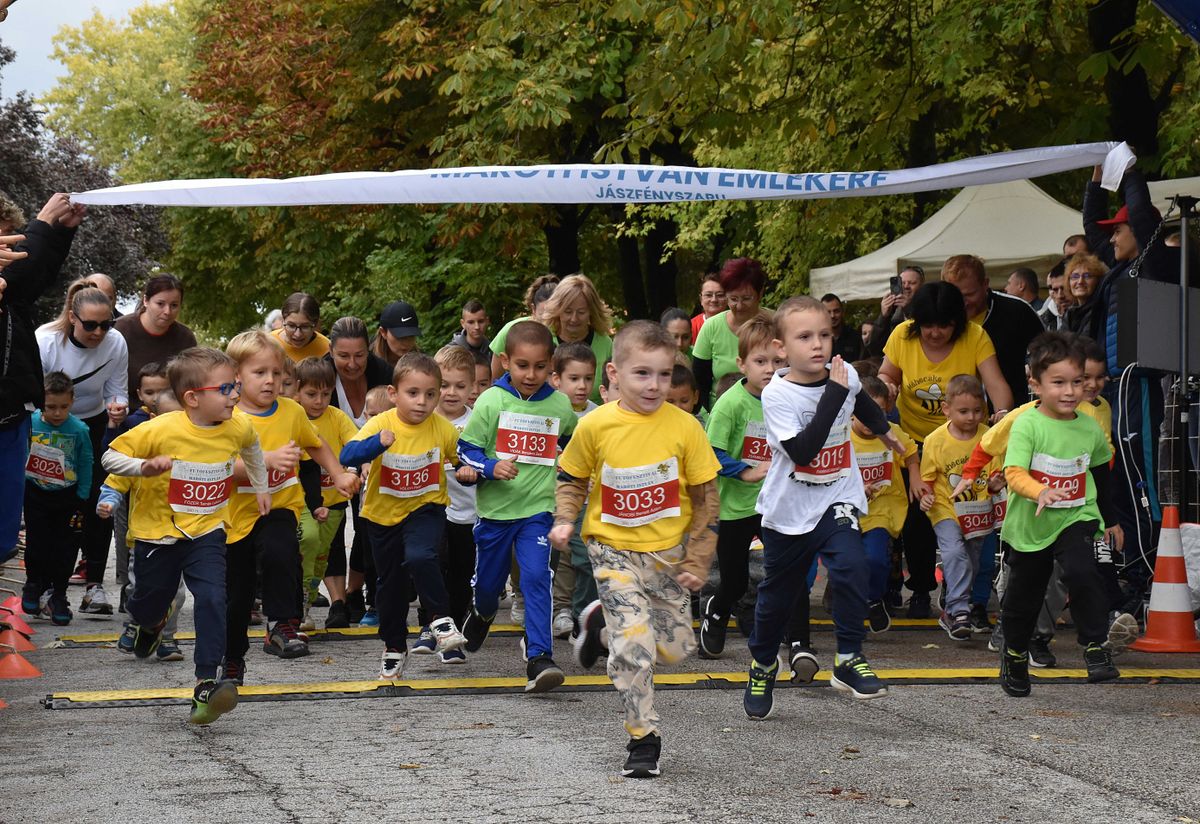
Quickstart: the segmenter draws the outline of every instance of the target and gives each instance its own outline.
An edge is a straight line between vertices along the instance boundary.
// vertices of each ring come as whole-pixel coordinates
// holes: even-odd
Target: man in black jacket
[[[83,206],[73,206],[64,193],[53,196],[23,231],[24,239],[13,248],[26,257],[8,263],[0,273],[3,286],[0,290],[0,458],[0,498],[5,504],[0,511],[0,559],[11,557],[16,545],[22,506],[11,504],[24,499],[24,468],[28,450],[31,411],[43,404],[43,374],[39,351],[34,332],[34,306],[39,297],[56,284],[76,230],[86,211]]]

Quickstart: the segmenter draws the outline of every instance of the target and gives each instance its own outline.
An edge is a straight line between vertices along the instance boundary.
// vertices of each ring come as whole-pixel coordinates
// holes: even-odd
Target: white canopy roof
[[[1200,197],[1200,177],[1191,177],[1148,182],[1148,186],[1153,204],[1164,216],[1171,205],[1170,200],[1176,195],[1187,195]],[[1176,212],[1173,218],[1178,218],[1180,213]]]
[[[810,293],[817,296],[832,292],[844,300],[877,299],[887,292],[890,278],[912,263],[935,276],[948,256],[969,253],[981,257],[993,282],[1001,285],[1014,268],[1027,266],[1042,274],[1062,258],[1062,242],[1072,234],[1082,233],[1082,214],[1056,201],[1027,179],[1009,182],[967,187],[921,225],[875,252],[839,265],[810,270]]]

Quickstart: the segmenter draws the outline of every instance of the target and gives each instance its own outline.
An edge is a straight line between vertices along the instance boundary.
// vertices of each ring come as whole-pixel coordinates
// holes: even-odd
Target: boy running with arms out
[[[720,466],[699,423],[690,414],[664,402],[670,388],[676,343],[661,325],[639,319],[624,326],[613,340],[613,362],[605,367],[612,385],[620,385],[620,401],[608,403],[584,418],[561,458],[552,543],[562,550],[572,535],[577,514],[587,499],[583,530],[600,597],[583,611],[574,649],[582,667],[591,667],[608,646],[608,674],[621,697],[629,739],[623,775],[634,777],[659,776],[659,717],[653,705],[653,674],[656,661],[675,663],[695,650],[689,591],[698,592],[707,577],[713,558],[719,509],[715,481]]]
[[[226,547],[227,505],[234,483],[234,467],[239,455],[252,490],[255,512],[264,516],[271,508],[264,459],[255,430],[244,417],[232,417],[238,391],[235,362],[222,352],[205,348],[189,348],[173,358],[167,368],[173,394],[183,402],[183,411],[163,414],[115,438],[101,461],[110,474],[139,477],[137,505],[130,508],[129,531],[135,540],[133,566],[137,573],[127,607],[136,629],[132,650],[140,658],[149,657],[156,649],[182,577],[195,599],[196,645],[194,655],[196,683],[190,722],[207,725],[236,706],[238,698],[236,683],[215,681],[226,647]]]
[[[756,506],[763,519],[764,579],[759,586],[754,628],[748,644],[753,658],[744,697],[744,710],[751,719],[766,719],[774,712],[773,689],[778,670],[778,653],[797,593],[804,590],[805,579],[816,555],[820,553],[829,576],[838,649],[830,685],[861,699],[885,696],[888,689],[871,670],[862,654],[868,594],[869,568],[859,528],[859,514],[867,508],[866,496],[850,442],[850,427],[852,414],[894,452],[904,453],[881,409],[861,390],[858,375],[837,356],[830,361],[833,343],[832,325],[823,303],[807,295],[786,300],[775,314],[775,341],[789,363],[762,391],[763,411],[772,461]]]
[[[1080,644],[1083,648],[1089,683],[1118,679],[1110,651],[1104,647],[1108,631],[1108,600],[1104,579],[1094,553],[1094,542],[1102,537],[1118,551],[1124,539],[1108,494],[1110,449],[1104,433],[1094,420],[1076,412],[1083,397],[1084,352],[1077,341],[1062,333],[1048,332],[1033,340],[1029,350],[1030,385],[1041,400],[1036,409],[1019,416],[1012,425],[1003,465],[1010,495],[1001,537],[1013,550],[1009,558],[1010,573],[1002,608],[1003,650],[1001,654],[1000,681],[1003,691],[1017,698],[1030,695],[1028,648],[1056,560],[1061,567]]]

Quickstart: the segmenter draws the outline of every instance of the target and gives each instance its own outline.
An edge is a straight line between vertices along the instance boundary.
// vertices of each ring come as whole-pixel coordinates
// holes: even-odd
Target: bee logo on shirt
[[[937,383],[933,383],[926,389],[916,389],[914,393],[920,402],[923,409],[930,414],[934,414],[940,411],[941,405],[944,398],[942,389]]]
[[[433,460],[434,456],[434,450],[430,450],[426,452],[426,460],[431,461]]]

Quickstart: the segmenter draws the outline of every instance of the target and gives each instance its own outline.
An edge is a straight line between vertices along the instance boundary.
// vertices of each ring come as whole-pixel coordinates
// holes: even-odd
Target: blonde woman
[[[548,300],[542,305],[539,319],[549,327],[555,338],[556,345],[571,343],[583,343],[589,345],[596,357],[597,363],[595,381],[591,396],[592,402],[601,403],[599,392],[604,366],[612,358],[612,316],[610,310],[600,297],[591,280],[581,273],[564,278],[558,285]]]

